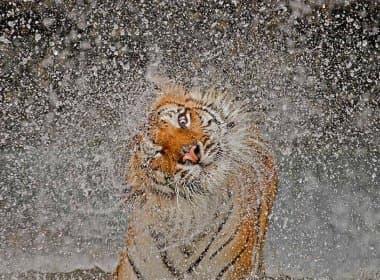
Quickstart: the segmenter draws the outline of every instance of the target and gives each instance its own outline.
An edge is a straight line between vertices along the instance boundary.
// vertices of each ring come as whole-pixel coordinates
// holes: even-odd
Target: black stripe
[[[144,279],[140,271],[139,271],[134,263],[128,253],[126,254],[127,256],[128,261],[132,268],[134,273],[137,278],[137,279],[141,280],[145,280]]]
[[[192,197],[188,197],[186,193],[184,193],[180,190],[174,194],[178,195],[177,194],[183,198],[184,200],[188,200]]]
[[[158,181],[156,177],[150,172],[145,173],[147,174],[150,179],[152,179],[153,182],[158,185],[163,185],[162,183]]]
[[[203,127],[204,128],[206,128],[212,125],[212,120],[210,119],[205,126],[204,124]]]
[[[194,244],[202,240],[204,239],[202,238],[206,238],[204,237],[208,235],[203,232],[197,235],[191,240],[190,244]],[[195,245],[192,246],[196,247]]]
[[[153,175],[148,172],[147,174],[148,176],[156,185],[165,186],[169,187],[173,192],[166,192],[157,188],[156,188],[153,186],[149,186],[149,190],[151,190],[151,192],[155,193],[155,194],[163,196],[169,199],[174,199],[178,193],[183,199],[188,200],[188,198],[185,194],[180,191],[177,192],[174,187],[173,187],[169,184],[163,184],[156,179]]]
[[[159,116],[163,111],[168,110],[168,112],[176,113],[176,110],[167,108],[164,107],[168,105],[173,105],[173,104],[178,106],[179,107],[185,107],[183,106],[185,105],[174,102],[167,102],[159,106],[161,107],[163,107],[156,111]]]
[[[192,180],[186,184],[186,187],[192,192],[196,194],[204,194],[206,193],[206,189],[202,186],[200,181],[198,179],[194,179]]]
[[[188,258],[195,252],[189,248],[185,246],[184,246],[180,248],[181,253],[183,254],[185,258]]]
[[[201,110],[209,114],[215,122],[218,125],[222,124],[221,123],[217,118],[213,111],[219,111],[214,109],[216,108],[214,108],[211,104],[209,105],[203,105],[197,106],[197,109]],[[207,127],[209,125],[208,123]]]
[[[213,258],[224,248],[235,238],[237,234],[240,229],[241,223],[240,223],[230,237],[226,242],[213,253],[210,257],[211,260]]]
[[[223,155],[223,150],[219,147],[218,151],[216,152],[215,157],[216,160],[220,159]]]
[[[175,193],[167,193],[156,188],[152,187],[149,188],[151,192],[157,195],[159,195],[165,197],[169,199],[174,199],[175,195]]]
[[[215,153],[216,151],[216,153],[221,149],[219,144],[218,144],[214,147],[213,145],[212,147],[209,151],[209,154]]]
[[[195,261],[196,262],[193,262],[187,270],[187,273],[191,273],[199,264],[205,256],[209,249],[212,244],[216,238],[217,236],[221,231],[223,227],[226,223],[232,212],[233,207],[233,203],[232,202],[229,210],[226,216],[223,220],[221,224],[219,226],[217,230],[206,247]]]
[[[185,169],[181,170],[177,173],[182,177],[180,178],[183,178],[188,175],[189,171]]]
[[[249,239],[249,235],[248,235],[245,241],[245,243],[243,247],[239,252],[237,256],[235,256],[235,258],[222,269],[215,279],[216,280],[221,279],[226,271],[236,263],[236,262],[241,256],[247,248],[248,248],[247,243]]]
[[[204,147],[204,151],[206,152],[207,151],[211,148],[216,144],[215,142],[211,142],[211,140],[209,141],[212,143],[207,143]]]
[[[173,263],[169,258],[167,252],[167,250],[162,250],[162,249],[165,245],[164,239],[163,241],[159,239],[163,239],[163,235],[159,233],[158,233],[151,229],[150,234],[156,246],[159,251],[159,254],[162,262],[166,267],[171,274],[179,279],[183,278],[180,271],[178,271],[175,267]]]
[[[201,109],[206,112],[210,115],[211,115],[216,124],[219,125],[222,123],[218,120],[217,119],[215,115],[216,114],[214,114],[211,112],[210,111],[208,108],[202,107]]]
[[[204,168],[209,166],[213,164],[213,162],[209,162],[211,163],[203,164],[205,163],[200,163],[200,165]]]
[[[164,237],[164,234],[154,231],[150,225],[149,227],[148,226],[149,230],[151,236],[154,241],[157,248],[161,251],[166,245],[166,241]]]
[[[167,254],[167,251],[161,251],[160,253],[160,257],[163,263],[167,268],[170,273],[178,279],[182,279],[183,277],[184,276],[180,274],[182,273],[176,269],[173,263],[169,258]]]
[[[149,189],[154,193],[158,195],[164,196],[170,199],[173,199],[175,196],[175,192],[174,188],[169,185],[165,184],[163,184],[157,180],[158,179],[154,177],[152,173],[151,175],[150,172],[147,172],[148,177],[157,185],[170,187],[169,188],[174,192],[166,192],[157,188],[150,186]]]

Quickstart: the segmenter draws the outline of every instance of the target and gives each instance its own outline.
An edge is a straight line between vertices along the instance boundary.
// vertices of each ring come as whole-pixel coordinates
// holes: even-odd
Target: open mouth
[[[182,148],[183,154],[179,161],[183,164],[197,164],[200,162],[201,154],[201,150],[199,145],[197,144],[195,145],[191,145],[185,146]]]

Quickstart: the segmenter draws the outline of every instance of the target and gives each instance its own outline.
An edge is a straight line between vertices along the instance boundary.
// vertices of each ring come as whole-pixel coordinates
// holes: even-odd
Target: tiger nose
[[[195,163],[199,162],[200,158],[200,149],[199,145],[186,145],[182,147],[183,156],[182,158],[182,162],[186,162],[187,160],[193,163]]]

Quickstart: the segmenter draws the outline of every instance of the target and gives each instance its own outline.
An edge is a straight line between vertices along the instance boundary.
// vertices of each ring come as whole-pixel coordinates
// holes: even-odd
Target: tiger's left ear
[[[150,68],[149,66],[146,75],[146,77],[147,81],[151,82],[153,85],[156,91],[156,95],[158,96],[165,95],[183,95],[186,93],[186,89],[176,83],[171,79],[158,73],[158,70],[151,66]]]
[[[155,88],[157,92],[157,96],[159,97],[164,95],[178,97],[182,97],[187,96],[188,92],[185,87],[179,84],[175,83],[171,80],[167,78],[162,80],[161,79],[158,83],[154,83]]]

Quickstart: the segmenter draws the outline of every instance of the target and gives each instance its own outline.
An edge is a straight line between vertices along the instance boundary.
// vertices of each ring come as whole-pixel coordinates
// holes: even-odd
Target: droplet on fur
[[[235,122],[230,122],[227,124],[227,128],[231,129],[232,128],[235,126]]]

